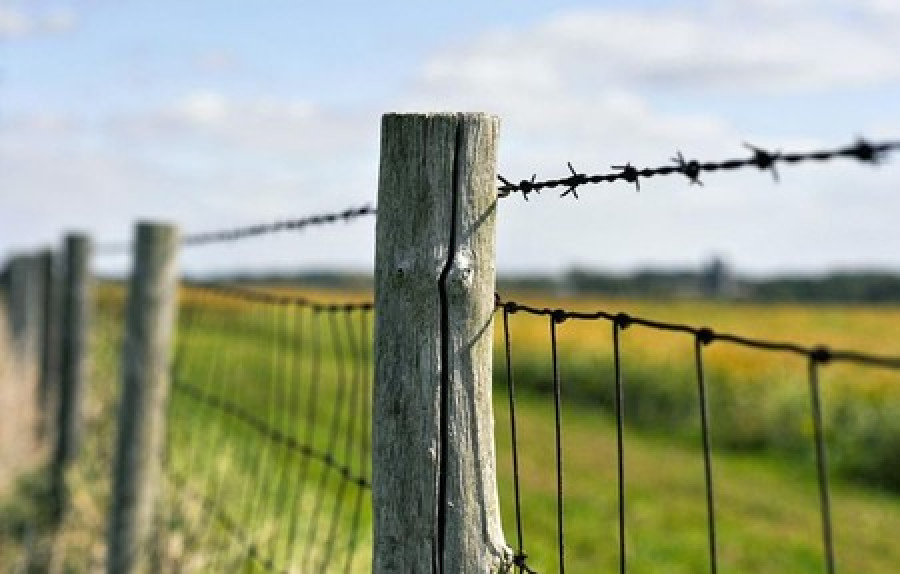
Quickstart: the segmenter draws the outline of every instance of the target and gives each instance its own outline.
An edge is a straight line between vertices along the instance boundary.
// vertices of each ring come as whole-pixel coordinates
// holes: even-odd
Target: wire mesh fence
[[[182,545],[210,571],[237,571],[251,563],[270,572],[361,571],[368,567],[371,538],[370,400],[371,388],[371,304],[365,303],[320,304],[296,297],[212,285],[183,287],[182,312],[167,427],[169,436],[165,468],[176,508],[194,513]]]
[[[829,465],[827,436],[841,461],[846,462],[853,450],[868,447],[835,440],[844,430],[839,426],[855,416],[849,403],[838,404],[830,410],[831,429],[826,428],[820,380],[822,369],[840,368],[839,363],[857,368],[844,385],[856,385],[859,393],[868,370],[883,371],[882,384],[900,385],[900,357],[876,355],[749,337],[688,325],[605,311],[577,311],[497,300],[502,327],[502,355],[509,416],[516,553],[518,571],[534,572],[524,540],[528,525],[523,523],[523,506],[533,502],[521,493],[520,450],[534,447],[521,439],[516,416],[517,371],[525,376],[527,393],[537,388],[552,398],[553,448],[543,450],[553,458],[556,571],[566,572],[566,547],[567,504],[573,498],[566,488],[563,401],[567,399],[613,416],[614,448],[607,463],[615,466],[616,565],[619,572],[628,572],[628,559],[646,549],[629,547],[628,519],[640,514],[629,498],[626,434],[642,424],[640,411],[652,404],[655,413],[649,425],[659,431],[677,434],[685,424],[695,425],[702,464],[703,494],[694,498],[706,508],[706,571],[720,571],[722,545],[717,532],[716,494],[713,468],[714,434],[711,430],[711,417],[720,417],[718,428],[731,433],[729,415],[752,418],[752,409],[763,404],[754,400],[722,413],[710,407],[710,395],[716,396],[714,407],[720,407],[726,387],[749,383],[729,381],[718,364],[712,381],[704,358],[711,347],[734,346],[749,352],[800,357],[789,366],[790,407],[804,422],[774,419],[764,421],[768,432],[792,435],[791,454],[805,453],[801,460],[812,459],[808,471],[817,483],[821,562],[826,572],[836,571],[836,552],[829,476],[836,470]],[[632,366],[622,353],[630,334],[636,329],[645,331],[641,344],[658,340],[661,332],[686,339],[692,344],[678,347],[691,356],[693,365],[667,363],[651,375],[657,388],[670,387],[670,395],[647,393],[645,380],[630,388],[629,378],[641,379],[640,364]],[[514,314],[531,316],[530,326],[521,325],[530,341],[521,352],[536,352],[534,337],[538,318],[544,322],[544,372],[535,376],[527,362],[515,361],[515,330],[510,327]],[[572,322],[588,324],[578,332],[581,355],[559,352],[559,337]],[[777,394],[779,381],[766,380],[765,359],[757,359],[760,382],[751,392]],[[886,473],[890,459],[897,454],[882,453],[879,464]],[[897,400],[899,393],[887,391],[885,401]],[[590,370],[583,367],[584,354],[591,355]],[[727,441],[719,441],[717,447],[729,451]],[[653,354],[644,352],[637,359],[645,361]],[[600,339],[607,341],[608,350],[601,351]],[[802,394],[807,404],[798,406],[796,401]],[[657,416],[664,411],[680,411],[676,414]],[[540,563],[549,570],[546,555]],[[546,523],[542,529],[546,551]],[[608,538],[596,536],[597,545]],[[844,544],[845,558],[852,552]],[[846,478],[848,468],[844,466],[841,475]],[[797,385],[805,378],[805,390]],[[725,560],[726,570],[735,565]],[[694,372],[685,378],[685,370]],[[639,413],[629,413],[629,406]]]

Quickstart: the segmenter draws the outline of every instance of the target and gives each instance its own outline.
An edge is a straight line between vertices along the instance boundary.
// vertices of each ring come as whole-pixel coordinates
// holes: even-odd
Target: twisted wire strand
[[[703,173],[753,168],[771,173],[775,181],[779,182],[778,164],[797,164],[811,162],[826,162],[841,158],[854,160],[874,165],[880,163],[887,155],[900,149],[900,140],[872,142],[860,137],[854,144],[842,147],[804,152],[790,152],[772,151],[748,144],[743,144],[753,153],[748,157],[714,161],[686,160],[681,152],[677,152],[671,164],[654,167],[637,168],[630,163],[612,166],[615,171],[590,175],[578,172],[571,163],[567,163],[570,175],[556,179],[536,180],[536,174],[515,184],[501,175],[497,177],[503,185],[498,186],[498,197],[504,198],[518,192],[527,201],[529,193],[538,193],[544,189],[565,188],[560,197],[570,195],[577,200],[579,189],[584,186],[623,181],[632,184],[639,192],[641,180],[661,176],[680,175],[686,177],[692,185],[702,185],[700,177]]]

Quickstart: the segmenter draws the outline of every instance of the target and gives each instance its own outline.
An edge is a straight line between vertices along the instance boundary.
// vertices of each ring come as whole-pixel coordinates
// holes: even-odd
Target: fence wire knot
[[[615,325],[620,329],[623,330],[628,328],[632,322],[631,317],[627,314],[623,312],[615,314],[614,321]]]
[[[818,346],[813,348],[810,354],[810,358],[817,363],[824,364],[830,361],[832,357],[832,353],[827,347],[823,346]]]
[[[704,345],[708,345],[713,342],[716,336],[714,331],[712,329],[705,327],[699,328],[696,333],[696,336],[699,342]]]

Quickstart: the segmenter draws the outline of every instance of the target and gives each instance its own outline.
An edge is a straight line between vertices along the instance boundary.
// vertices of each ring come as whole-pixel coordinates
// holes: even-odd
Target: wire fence
[[[352,572],[370,569],[373,513],[372,412],[375,307],[366,294],[344,294],[335,302],[333,292],[181,280],[179,287],[179,308],[171,390],[165,421],[164,508],[159,518],[163,539],[154,558],[164,571]],[[547,556],[530,557],[526,541],[553,533],[556,571],[567,570],[568,501],[565,468],[565,401],[572,391],[567,379],[568,355],[559,348],[562,331],[571,323],[604,324],[591,337],[608,337],[610,351],[603,376],[593,362],[589,379],[614,417],[617,567],[624,574],[635,551],[629,544],[629,501],[626,439],[630,398],[635,391],[622,350],[630,334],[637,329],[687,338],[692,346],[692,403],[683,418],[697,417],[702,464],[706,567],[713,573],[724,568],[714,467],[716,403],[709,398],[717,391],[706,362],[708,348],[729,345],[764,353],[798,357],[805,362],[805,411],[811,432],[808,438],[813,452],[823,566],[829,574],[837,571],[827,423],[820,382],[822,371],[838,363],[900,373],[900,357],[744,336],[725,331],[611,311],[579,311],[527,304],[497,296],[495,307],[503,328],[497,344],[502,356],[512,472],[511,488],[500,496],[512,504],[510,523],[516,535],[512,566],[519,572],[549,571]],[[104,355],[97,368],[106,372],[101,386],[90,390],[102,400],[86,417],[98,427],[88,432],[91,456],[83,458],[71,473],[76,497],[68,519],[75,528],[95,532],[74,568],[89,571],[103,565],[103,552],[96,550],[110,488],[101,476],[112,464],[110,428],[116,397],[113,383],[119,376],[115,350],[121,348],[125,293],[121,282],[100,283],[93,354]],[[569,177],[514,184],[500,177],[499,198],[563,187],[562,195],[577,197],[582,186],[623,181],[640,188],[641,179],[678,174],[699,185],[702,173],[750,168],[771,171],[777,182],[776,166],[845,158],[873,164],[900,148],[900,142],[871,142],[861,139],[851,146],[803,153],[785,153],[752,147],[751,157],[704,163],[677,155],[674,165],[639,169],[628,163],[608,174],[584,175],[569,165]],[[186,235],[179,240],[182,248],[226,243],[376,216],[376,209],[366,206],[326,214]],[[523,436],[521,383],[552,406],[552,467],[522,471],[521,452],[534,446]],[[526,510],[539,497],[524,484],[529,473],[552,474],[554,518],[551,529],[529,520]],[[532,345],[516,355],[514,314],[542,321],[550,355],[537,358]],[[97,255],[122,255],[132,251],[130,242],[100,244]],[[682,408],[684,397],[665,398],[666,408]],[[541,374],[528,373],[530,361],[539,362]],[[604,544],[602,534],[592,538],[594,545]],[[900,450],[888,450],[887,460]]]
[[[220,285],[190,285],[182,287],[183,311],[167,428],[170,433],[165,471],[177,491],[186,492],[207,516],[199,517],[187,542],[193,553],[225,559],[208,523],[212,519],[229,539],[230,555],[226,563],[213,562],[208,568],[218,571],[236,571],[249,561],[270,572],[318,571],[356,571],[367,564],[358,551],[370,545],[371,503],[370,433],[371,357],[371,303],[320,304],[304,298]]]
[[[562,386],[557,342],[559,328],[567,321],[603,322],[611,327],[616,441],[618,539],[619,572],[627,572],[626,523],[627,513],[625,437],[625,396],[626,388],[621,353],[621,334],[631,326],[658,332],[672,332],[693,338],[696,388],[700,421],[707,515],[709,570],[716,573],[719,567],[709,414],[707,379],[704,363],[704,349],[716,342],[772,353],[797,354],[806,360],[808,391],[821,519],[823,552],[826,572],[835,572],[835,558],[828,467],[819,380],[819,370],[828,364],[840,362],[900,372],[900,357],[882,356],[852,351],[829,349],[823,346],[807,347],[792,343],[746,337],[729,333],[720,333],[708,328],[631,316],[622,312],[593,311],[587,312],[526,305],[515,301],[504,301],[497,297],[497,306],[502,314],[504,353],[511,428],[515,499],[515,518],[517,542],[517,565],[520,571],[533,572],[526,562],[522,522],[516,417],[515,372],[510,331],[510,316],[519,313],[546,318],[549,324],[550,356],[554,405],[554,420],[558,570],[565,572],[565,520],[561,404]]]

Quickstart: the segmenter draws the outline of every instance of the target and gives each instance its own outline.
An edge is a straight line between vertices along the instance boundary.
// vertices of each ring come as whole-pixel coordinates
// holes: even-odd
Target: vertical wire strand
[[[286,441],[291,437],[290,426],[292,413],[294,388],[292,379],[294,364],[294,347],[293,342],[295,335],[295,310],[293,305],[286,304],[281,306],[282,310],[285,316],[285,327],[283,332],[281,361],[282,365],[281,382],[280,423],[276,429]],[[272,556],[282,564],[286,565],[290,564],[290,557],[287,553],[286,529],[281,527],[286,517],[289,517],[291,512],[288,501],[291,499],[290,470],[294,459],[283,440],[281,446],[281,459],[276,494],[274,498],[273,514],[276,518],[278,526],[277,531],[278,536],[273,540]]]
[[[627,565],[626,544],[626,512],[624,434],[624,387],[623,383],[620,356],[619,324],[617,320],[612,325],[613,353],[614,357],[616,433],[617,447],[618,528],[619,544],[619,574],[625,574]]]
[[[249,481],[243,476],[241,491],[239,498],[243,511],[235,518],[245,524],[252,526],[254,521],[254,507],[258,494],[259,481]],[[256,340],[254,331],[261,329],[267,324],[266,309],[265,304],[254,302],[249,305],[248,316],[248,345]],[[248,459],[253,461],[248,463],[246,468],[261,471],[264,460],[265,448],[254,448],[249,438],[246,434],[239,439],[243,442],[243,450],[246,454]],[[252,544],[236,556],[236,560],[250,561],[254,560],[257,548]],[[245,387],[243,392],[248,392]],[[245,434],[248,429],[244,429]]]
[[[298,421],[303,420],[301,415],[302,401],[301,394],[303,386],[304,344],[305,333],[304,328],[304,309],[298,307],[295,312],[295,331],[291,342],[290,351],[294,357],[291,375],[293,392],[293,401],[291,405],[291,415]],[[289,505],[290,511],[288,519],[289,520],[286,538],[286,552],[288,569],[292,567],[295,554],[297,523],[299,519],[300,496],[301,488],[299,483],[300,477],[300,470],[307,461],[308,456],[304,456],[300,459],[296,475],[292,477],[291,482],[293,486]],[[294,437],[294,425],[290,425],[290,436]]]
[[[565,569],[564,507],[563,494],[563,461],[561,427],[561,401],[560,380],[558,364],[557,343],[557,316],[551,316],[550,322],[554,399],[554,411],[556,463],[557,495],[557,520],[559,573],[564,574]]]
[[[703,449],[708,530],[708,542],[710,569],[711,574],[717,574],[718,568],[715,510],[715,500],[714,495],[708,411],[708,403],[704,371],[703,352],[704,343],[699,337],[695,337],[695,360],[701,423],[702,444]]]
[[[354,416],[360,418],[360,428],[358,436],[357,453],[358,457],[357,468],[357,477],[361,480],[366,477],[366,461],[368,457],[366,435],[368,431],[367,395],[369,391],[368,382],[368,348],[369,342],[367,312],[363,309],[360,313],[359,342],[358,355],[354,358],[359,370],[360,384],[361,388],[358,395],[355,407],[359,411]],[[363,499],[365,495],[365,490],[362,483],[358,483],[353,512],[352,526],[347,548],[347,556],[343,572],[351,572],[353,560],[358,542]]]
[[[333,312],[328,312],[328,319],[331,336],[333,359],[335,366],[335,380],[331,381],[332,385],[336,390],[336,396],[331,398],[332,406],[329,424],[329,428],[324,455],[325,459],[316,490],[316,496],[310,522],[311,529],[307,538],[308,549],[305,559],[309,560],[312,546],[315,541],[315,534],[323,507],[324,497],[333,468],[334,454],[340,417],[340,404],[343,398],[344,382],[344,374],[339,356],[342,355],[340,336]],[[305,564],[304,571],[308,570],[308,564]],[[327,557],[323,555],[323,559]]]
[[[315,448],[319,392],[321,373],[321,353],[320,312],[317,308],[311,311],[309,332],[311,339],[310,377],[306,403],[306,426],[304,434],[304,443],[307,455],[303,460],[301,468],[298,474],[298,485],[300,489],[300,506],[298,514],[305,504],[306,487],[309,477],[309,472],[311,465],[311,456]],[[314,535],[314,528],[307,520],[304,540],[308,541],[301,547],[301,562],[305,566],[310,544],[310,537]]]
[[[521,514],[517,432],[515,408],[515,389],[511,355],[511,340],[509,330],[509,310],[504,306],[502,315],[503,320],[504,345],[509,407],[514,493],[514,501],[517,544],[517,569],[520,574],[524,571],[524,561],[526,557],[524,547],[524,541]]]
[[[278,306],[265,304],[264,308],[269,316],[267,320],[271,322],[267,328],[271,330],[271,338],[269,344],[271,351],[270,361],[268,366],[267,405],[264,423],[273,429],[276,421],[278,398],[278,378],[280,350],[279,345],[279,333],[280,326]],[[264,533],[266,537],[258,537],[257,541],[261,546],[265,543],[268,536],[266,529],[266,523],[267,495],[271,497],[271,491],[267,480],[257,480],[255,503],[253,507],[254,513],[254,522],[258,532]],[[260,448],[262,452],[262,459],[257,469],[260,476],[267,477],[275,473],[269,469],[277,453],[272,452],[275,447],[270,440],[262,440]]]
[[[179,329],[180,325],[176,322],[175,341],[175,346],[172,363],[170,370],[171,385],[176,386],[185,361],[185,357],[187,353],[188,337],[192,333],[197,311],[196,307],[186,306],[178,316],[183,317],[183,329]],[[172,462],[172,448],[174,439],[172,422],[175,417],[173,413],[175,409],[174,402],[171,398],[167,401],[164,419],[164,441],[161,460],[161,472],[164,478],[169,472]],[[163,480],[161,484],[162,492],[162,499],[167,507],[166,512],[174,513],[174,491],[165,487],[169,484]]]
[[[281,330],[276,329],[277,360],[275,364],[276,400],[277,407],[270,423],[272,429],[283,437],[286,436],[287,418],[289,407],[289,393],[290,349],[289,340],[292,327],[292,306],[279,303],[274,309],[281,317]],[[275,521],[274,529],[270,542],[269,556],[274,560],[278,559],[279,538],[283,530],[280,526],[280,518],[284,508],[283,494],[289,459],[289,454],[283,441],[275,447],[274,469],[272,482],[273,486],[271,498],[271,510],[268,516]]]
[[[815,357],[810,357],[808,364],[808,374],[815,447],[822,527],[824,549],[825,569],[828,574],[834,574],[835,570],[830,503],[826,450],[824,436],[820,393],[818,378],[818,362]]]
[[[208,452],[212,457],[209,465],[205,465],[207,471],[202,479],[204,486],[200,492],[206,496],[215,509],[221,506],[220,494],[222,485],[222,479],[227,473],[227,469],[222,469],[218,472],[214,472],[214,467],[217,462],[216,453],[226,457],[223,462],[228,466],[228,459],[226,454],[225,425],[225,419],[226,415],[222,409],[216,408],[204,413],[209,419],[210,430],[206,448],[202,450],[205,456]],[[212,514],[207,513],[202,521],[194,527],[194,532],[185,537],[185,546],[189,551],[192,547],[203,548],[203,543],[207,540],[214,522]],[[230,366],[234,359],[233,354],[229,352],[223,353],[216,351],[221,355],[222,373],[232,374],[234,370]],[[220,311],[223,331],[227,329],[227,313]],[[215,397],[221,397],[221,383],[225,380],[216,378],[220,390],[216,391]],[[201,456],[197,451],[192,451],[191,456],[192,460]],[[198,429],[191,434],[196,437],[202,433]],[[214,396],[207,387],[206,393],[208,397]],[[215,490],[215,495],[207,494]]]
[[[213,412],[206,409],[199,409],[192,413],[190,418],[185,417],[190,425],[182,425],[182,433],[187,443],[183,450],[187,455],[187,465],[181,470],[186,482],[197,473],[196,467],[197,451],[201,448],[197,430],[192,426],[200,424],[199,417],[209,418],[215,416]],[[204,393],[209,393],[209,389],[221,369],[221,344],[216,344],[211,340],[202,345],[203,353],[198,352],[198,358],[205,357],[204,365],[197,369],[197,375],[202,381],[196,388],[202,388]],[[204,516],[195,523],[190,524],[190,530],[186,539],[189,544],[194,545],[197,537],[203,529],[204,519],[208,520],[208,516]],[[192,386],[191,377],[188,373],[180,376],[176,370],[176,385],[183,383]],[[216,321],[210,321],[211,325],[223,328],[226,323],[224,315],[214,315]],[[198,339],[202,340],[202,329],[198,329]],[[203,306],[210,306],[205,296],[203,300]],[[186,351],[182,351],[180,361],[184,361]],[[205,476],[201,479],[196,481],[205,480]]]
[[[352,317],[349,311],[343,311],[342,315],[347,339],[345,349],[343,344],[336,346],[336,362],[342,374],[339,378],[339,392],[335,405],[336,411],[346,410],[348,428],[344,429],[345,434],[343,464],[345,469],[349,468],[352,443],[352,432],[355,425],[355,418],[350,408],[355,399],[356,389],[356,374],[352,369],[348,378],[346,357],[353,354]],[[349,474],[345,470],[339,477],[338,490],[335,496],[335,504],[333,508],[325,550],[319,571],[325,571],[330,563],[337,534],[338,526],[343,509],[343,504],[349,480]],[[338,433],[342,416],[338,413],[333,429],[333,444],[330,450],[336,451],[339,447]],[[349,397],[345,402],[343,394],[348,391]]]

